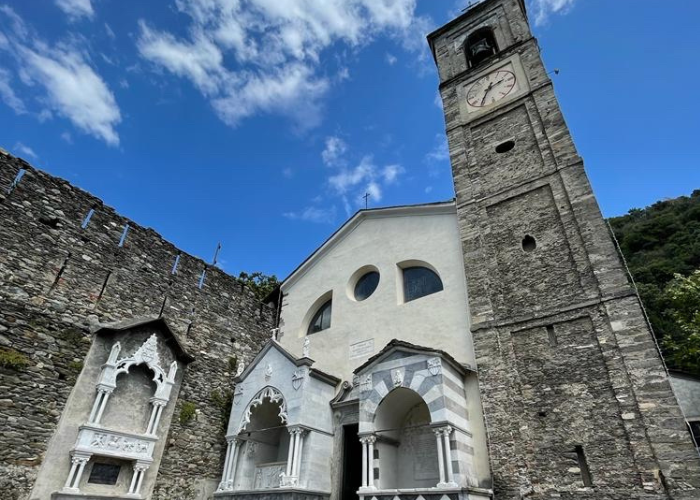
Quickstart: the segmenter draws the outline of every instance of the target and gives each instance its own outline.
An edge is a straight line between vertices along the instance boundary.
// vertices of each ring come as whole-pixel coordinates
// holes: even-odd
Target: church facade
[[[268,303],[259,303],[244,286],[212,266],[179,251],[147,229],[118,216],[98,200],[7,155],[0,155],[0,325],[0,500],[91,499],[349,500],[696,499],[700,494],[700,460],[682,412],[697,409],[696,381],[670,378],[596,202],[560,110],[529,25],[523,0],[485,0],[427,37],[438,69],[457,199],[447,202],[359,211],[293,272]]]

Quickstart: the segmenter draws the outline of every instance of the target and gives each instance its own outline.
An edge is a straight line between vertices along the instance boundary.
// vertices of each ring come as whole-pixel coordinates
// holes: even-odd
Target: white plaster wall
[[[308,269],[302,268],[298,276],[293,276],[281,287],[285,296],[281,313],[281,345],[299,357],[313,306],[327,291],[332,290],[333,306],[330,328],[310,336],[310,357],[316,361],[315,367],[350,381],[354,369],[380,350],[393,338],[445,350],[461,362],[474,365],[475,361],[469,329],[466,283],[456,214],[452,205],[443,205],[439,211],[433,207],[417,208],[390,217],[371,212],[350,231],[340,233],[338,241],[314,261]],[[398,263],[411,260],[424,261],[437,270],[443,282],[444,291],[406,303],[401,303],[403,294]],[[381,276],[377,290],[365,301],[355,302],[349,283],[354,273],[364,266],[376,266]],[[361,357],[350,359],[350,346],[361,341],[373,341],[373,348]]]
[[[276,349],[271,348],[239,385],[243,392],[234,398],[234,403],[231,410],[228,431],[228,436],[236,435],[241,424],[246,409],[257,393],[267,386],[271,386],[278,390],[283,396],[287,405],[288,421],[287,426],[300,425],[315,428],[328,433],[332,433],[332,425],[329,401],[333,398],[335,391],[333,387],[320,381],[308,374],[303,386],[294,390],[292,380],[296,365]],[[268,364],[271,368],[271,374],[268,378],[265,374]]]
[[[700,379],[690,376],[680,374],[672,373],[670,378],[674,391],[685,416],[688,419],[700,419]]]

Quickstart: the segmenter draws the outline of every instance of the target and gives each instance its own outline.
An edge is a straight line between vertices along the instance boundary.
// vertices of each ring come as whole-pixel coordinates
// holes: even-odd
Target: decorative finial
[[[310,339],[306,336],[303,345],[302,353],[302,357],[307,358],[311,357],[310,356]]]
[[[244,371],[245,363],[242,361],[241,360],[238,364],[237,369],[235,375],[235,377],[239,377],[242,373]]]

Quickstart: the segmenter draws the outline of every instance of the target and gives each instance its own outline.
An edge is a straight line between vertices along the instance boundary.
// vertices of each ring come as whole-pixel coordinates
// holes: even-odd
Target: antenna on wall
[[[222,247],[221,243],[219,242],[216,249],[213,259],[212,264],[214,266],[216,266],[218,260],[218,256],[220,251]]]

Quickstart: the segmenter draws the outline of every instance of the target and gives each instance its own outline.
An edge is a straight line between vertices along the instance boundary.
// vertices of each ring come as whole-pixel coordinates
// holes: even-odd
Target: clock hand
[[[492,81],[487,88],[484,94],[483,98],[481,102],[481,106],[483,106],[488,95],[488,94],[494,85],[494,84]]]

